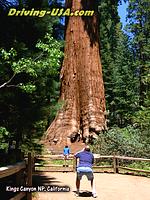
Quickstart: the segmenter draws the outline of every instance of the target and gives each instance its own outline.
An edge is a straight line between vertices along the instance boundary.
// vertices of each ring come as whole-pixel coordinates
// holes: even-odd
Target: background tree
[[[114,0],[112,4],[110,2],[105,0],[100,3],[100,22],[101,50],[104,79],[106,91],[106,96],[107,108],[109,111],[109,116],[108,114],[109,121],[108,125],[109,129],[107,133],[101,134],[98,140],[94,145],[93,150],[102,154],[111,154],[115,152],[124,155],[142,157],[149,157],[150,133],[150,101],[149,86],[150,82],[149,63],[149,52],[150,48],[149,43],[149,34],[150,22],[149,18],[150,14],[149,3],[148,1],[128,1],[129,3],[127,19],[128,19],[128,24],[125,30],[121,30],[121,26],[118,17],[116,2]]]
[[[51,110],[55,105],[59,96],[59,85],[58,76],[62,54],[61,50],[62,48],[62,43],[53,38],[59,38],[54,29],[56,28],[59,21],[57,17],[54,19],[48,16],[40,20],[37,18],[32,18],[25,17],[21,18],[17,17],[15,18],[7,17],[7,10],[9,7],[6,9],[2,9],[2,16],[1,27],[4,27],[0,31],[0,75],[0,135],[1,139],[0,144],[0,149],[8,150],[12,141],[16,141],[16,149],[20,148],[25,151],[34,150],[40,150],[41,148],[39,142],[52,116]],[[46,6],[46,2],[44,2],[42,6]],[[42,5],[35,5],[34,1],[34,7]],[[21,8],[20,4],[16,5]]]
[[[147,92],[149,88],[147,80],[147,78],[145,77],[149,76],[149,72],[150,66],[149,62],[150,46],[150,7],[150,2],[146,0],[132,1],[129,0],[128,15],[128,17],[127,15],[129,21],[128,26],[127,28],[132,37],[132,48],[134,57],[137,67],[140,87],[139,88],[139,104],[144,106],[144,102],[147,95]]]
[[[133,63],[134,59],[132,54],[132,50],[130,44],[129,36],[124,33],[121,26],[120,19],[118,13],[118,9],[119,1],[114,1],[110,0],[108,1],[104,0],[99,3],[100,27],[100,34],[101,54],[103,69],[105,87],[106,93],[106,97],[107,109],[109,112],[108,116],[109,120],[108,126],[116,125],[120,127],[123,127],[131,123],[132,113],[136,111],[137,106],[138,102],[138,83],[136,75],[136,67]]]
[[[141,142],[144,143],[145,147],[144,149],[147,154],[148,154],[150,142],[150,61],[149,63],[150,55],[150,2],[147,0],[141,0],[139,1],[129,1],[128,14],[129,23],[128,24],[127,29],[131,35],[132,36],[131,41],[132,41],[131,45],[133,52],[134,58],[134,62],[136,66],[138,80],[139,84],[139,88],[138,92],[139,96],[138,110],[133,116],[133,123],[135,127],[139,129],[141,138]]]

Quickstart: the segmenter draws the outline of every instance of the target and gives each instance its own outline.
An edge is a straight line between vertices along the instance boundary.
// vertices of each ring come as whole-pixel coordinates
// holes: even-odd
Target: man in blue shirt
[[[76,186],[77,191],[76,194],[78,197],[79,195],[80,184],[80,180],[81,180],[83,175],[86,175],[88,180],[91,181],[91,185],[92,193],[93,197],[97,197],[95,189],[93,182],[94,177],[92,168],[94,161],[94,157],[92,153],[90,151],[90,147],[87,145],[83,150],[83,151],[78,152],[75,154],[76,162],[76,164],[78,159],[79,161],[77,168]]]

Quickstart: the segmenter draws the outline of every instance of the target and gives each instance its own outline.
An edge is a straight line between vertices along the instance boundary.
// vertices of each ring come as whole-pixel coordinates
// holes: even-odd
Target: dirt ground
[[[98,194],[97,200],[150,200],[150,178],[135,176],[123,175],[117,174],[95,173],[94,172],[96,186],[97,196]],[[62,173],[49,172],[39,175],[34,175],[33,179],[34,181],[34,185],[55,185],[62,186],[66,185],[70,187],[70,192],[41,192],[35,193],[34,198],[34,200],[74,200],[95,199],[91,196],[91,192],[90,183],[84,176],[82,179],[80,189],[80,196],[78,197],[75,196],[75,183],[76,173],[70,172],[72,173]]]

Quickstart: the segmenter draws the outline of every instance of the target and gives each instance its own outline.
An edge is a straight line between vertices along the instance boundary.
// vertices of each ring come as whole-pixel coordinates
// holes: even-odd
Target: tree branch
[[[32,60],[35,61],[42,57],[44,54],[44,52],[43,52],[41,53],[40,53],[37,57]]]
[[[6,85],[7,88],[12,87],[17,87],[15,88],[19,87],[19,84],[15,85]]]
[[[14,78],[16,74],[14,73],[12,77],[6,82],[1,85],[0,84],[0,89],[7,86],[13,79]]]

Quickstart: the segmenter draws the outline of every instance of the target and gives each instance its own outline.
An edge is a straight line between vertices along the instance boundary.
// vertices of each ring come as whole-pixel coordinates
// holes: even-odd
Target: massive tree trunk
[[[55,119],[50,126],[47,131],[47,138],[49,141],[58,140],[59,142],[66,141],[68,136],[69,137],[75,136],[80,133],[82,139],[88,138],[94,136],[102,131],[106,129],[105,106],[104,83],[103,85],[102,70],[99,48],[99,44],[98,19],[96,15],[97,9],[96,1],[92,0],[68,0],[67,7],[71,7],[72,11],[79,10],[95,10],[94,15],[89,17],[68,17],[66,25],[65,48],[65,54],[63,62],[60,76],[61,80],[61,91],[60,100],[64,102],[63,107],[58,113]]]

